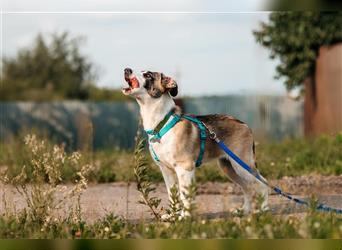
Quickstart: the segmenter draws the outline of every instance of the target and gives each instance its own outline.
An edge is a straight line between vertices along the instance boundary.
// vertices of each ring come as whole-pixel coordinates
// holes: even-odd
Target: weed
[[[155,187],[154,187],[149,179],[149,167],[146,160],[144,153],[146,140],[144,139],[138,139],[136,147],[134,154],[135,158],[135,163],[134,172],[136,179],[137,185],[137,189],[141,195],[141,199],[138,203],[148,206],[155,218],[158,220],[160,219],[160,212],[158,208],[161,201],[158,197],[149,197],[155,191]]]
[[[170,208],[166,209],[166,214],[167,214],[169,218],[168,220],[171,222],[176,222],[179,220],[180,216],[180,212],[181,212],[183,207],[180,200],[179,195],[179,191],[177,185],[173,185],[170,190],[170,194],[169,207]]]
[[[68,156],[62,147],[56,145],[51,147],[46,144],[44,140],[39,141],[35,135],[26,135],[24,142],[28,155],[28,160],[19,174],[11,179],[5,175],[2,179],[4,183],[13,185],[17,191],[24,199],[26,203],[26,207],[21,214],[18,221],[29,221],[35,225],[40,226],[43,231],[48,227],[53,226],[55,220],[60,220],[56,217],[59,210],[62,210],[67,200],[71,204],[69,208],[69,217],[78,228],[82,228],[81,207],[80,201],[82,193],[87,188],[87,181],[86,176],[91,169],[91,165],[86,165],[80,166],[81,153],[75,152]],[[62,176],[61,171],[65,164],[74,166],[77,170],[77,177],[71,190],[67,190],[66,186],[62,185]],[[30,169],[30,182],[28,182],[28,172]],[[3,202],[7,207],[6,201]]]
[[[187,187],[187,191],[185,192],[184,193],[185,198],[188,202],[189,204],[188,206],[184,206],[184,209],[185,215],[189,215],[190,219],[191,218],[195,216],[196,206],[195,200],[197,191],[197,186],[195,182],[196,181],[192,181],[190,185]]]

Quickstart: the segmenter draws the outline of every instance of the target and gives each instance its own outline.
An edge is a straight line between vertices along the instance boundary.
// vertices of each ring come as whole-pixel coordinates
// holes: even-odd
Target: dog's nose
[[[125,75],[129,76],[130,75],[133,73],[133,70],[129,68],[125,68],[124,71]]]

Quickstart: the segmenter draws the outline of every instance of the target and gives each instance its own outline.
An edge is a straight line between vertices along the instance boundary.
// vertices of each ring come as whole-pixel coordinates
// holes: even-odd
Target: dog
[[[200,152],[200,141],[199,128],[192,122],[186,119],[181,119],[159,140],[150,140],[150,151],[151,154],[162,173],[166,186],[169,197],[171,196],[170,190],[174,185],[178,185],[180,199],[183,204],[183,209],[180,216],[189,216],[187,211],[191,204],[187,195],[188,187],[194,182],[195,178],[196,161]],[[168,118],[167,115],[171,110],[176,115],[181,116],[181,109],[175,105],[173,98],[177,96],[178,92],[178,86],[175,80],[159,72],[143,71],[138,74],[133,73],[133,69],[127,68],[124,71],[124,77],[129,86],[122,89],[123,94],[135,98],[139,105],[144,129],[149,130],[156,128],[166,117],[169,122],[172,118]],[[252,168],[257,171],[256,165],[254,141],[251,129],[246,124],[231,116],[227,115],[216,115],[195,116],[196,118],[217,134],[217,137],[224,141],[227,146]],[[261,210],[268,210],[268,189],[266,185],[255,179],[252,175],[242,168],[219,148],[215,141],[211,140],[208,136],[205,140],[205,149],[203,153],[203,163],[217,158],[219,165],[232,181],[237,184],[242,188],[244,196],[244,203],[242,207],[243,213],[250,213],[253,209],[252,202],[254,194],[261,195],[263,199],[261,206]],[[153,135],[149,135],[150,139]]]

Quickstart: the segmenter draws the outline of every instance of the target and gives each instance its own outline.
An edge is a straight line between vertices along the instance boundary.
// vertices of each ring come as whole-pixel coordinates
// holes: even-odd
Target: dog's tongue
[[[133,89],[135,88],[139,88],[139,84],[138,80],[134,75],[130,80],[130,84]]]
[[[125,79],[129,85],[130,87],[130,88],[134,89],[135,88],[139,88],[139,82],[135,75],[132,74],[131,76],[127,77],[125,77]]]

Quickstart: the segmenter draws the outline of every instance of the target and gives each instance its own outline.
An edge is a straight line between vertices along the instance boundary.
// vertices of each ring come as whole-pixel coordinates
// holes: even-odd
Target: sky
[[[101,87],[119,88],[124,86],[123,69],[128,66],[137,71],[144,70],[158,71],[175,78],[179,85],[180,94],[193,96],[204,95],[247,94],[253,93],[282,95],[286,92],[281,80],[274,80],[275,70],[277,62],[269,59],[269,51],[256,43],[252,31],[258,28],[261,21],[267,20],[268,12],[254,12],[260,4],[260,0],[247,0],[237,5],[232,5],[223,1],[218,4],[209,4],[206,0],[174,1],[137,1],[133,0],[123,1],[114,0],[110,1],[103,0],[91,1],[78,0],[66,1],[54,1],[49,4],[42,0],[21,1],[17,0],[5,0],[3,5],[2,24],[2,55],[7,56],[14,56],[20,48],[30,46],[35,36],[40,32],[44,34],[67,31],[74,36],[84,36],[86,40],[82,47],[82,51],[92,61],[96,64],[99,74],[97,85]]]

